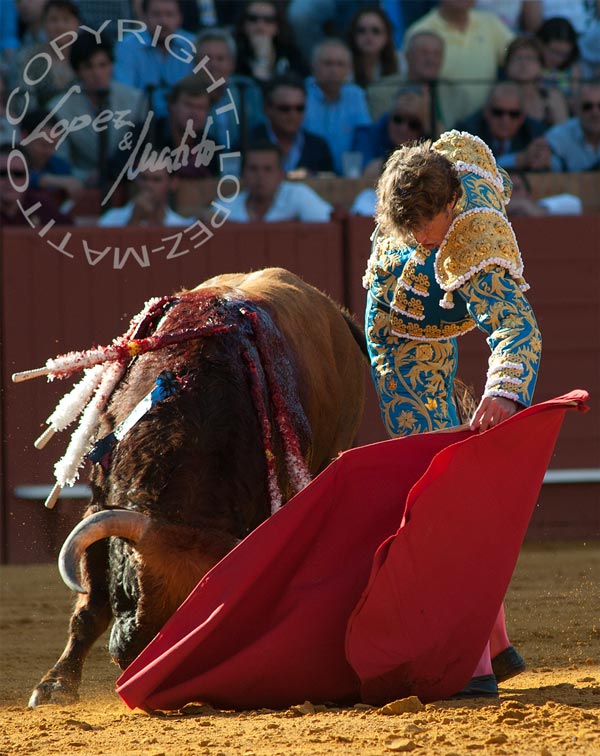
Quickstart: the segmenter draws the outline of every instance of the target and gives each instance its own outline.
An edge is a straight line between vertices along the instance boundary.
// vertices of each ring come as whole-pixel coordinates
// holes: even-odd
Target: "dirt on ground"
[[[0,756],[60,754],[150,756],[316,756],[373,756],[409,752],[419,756],[460,756],[477,752],[519,756],[600,755],[600,542],[584,544],[525,544],[506,599],[510,638],[529,664],[526,672],[501,685],[499,701],[482,700],[442,702],[424,706],[414,698],[395,703],[386,710],[360,705],[350,708],[328,708],[301,701],[285,711],[262,710],[241,712],[219,711],[200,705],[189,705],[180,712],[161,716],[128,710],[113,691],[120,670],[110,662],[104,637],[96,646],[85,667],[80,703],[26,708],[30,692],[63,649],[72,597],[62,584],[55,565],[1,567],[0,650]]]

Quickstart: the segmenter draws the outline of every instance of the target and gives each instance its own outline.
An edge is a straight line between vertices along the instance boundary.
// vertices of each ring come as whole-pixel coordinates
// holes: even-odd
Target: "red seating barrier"
[[[183,243],[173,253],[175,229],[89,228],[53,229],[43,238],[30,228],[2,230],[2,391],[0,403],[4,448],[0,461],[3,497],[0,512],[0,561],[20,563],[53,560],[67,531],[81,514],[81,504],[62,500],[53,513],[45,510],[40,501],[23,497],[22,486],[50,484],[53,464],[64,450],[65,438],[57,437],[41,452],[32,447],[40,427],[68,386],[58,381],[47,386],[42,379],[16,385],[9,380],[13,372],[43,365],[47,358],[65,351],[106,343],[123,331],[147,298],[190,286],[219,273],[278,266],[287,267],[350,308],[362,321],[365,296],[360,281],[369,252],[371,220],[351,217],[342,223],[224,225],[203,245],[182,255]],[[580,387],[590,391],[591,412],[576,423],[567,417],[551,464],[555,468],[599,468],[600,426],[593,408],[600,384],[599,292],[600,288],[600,215],[571,218],[518,219],[514,224],[525,263],[526,276],[532,287],[530,297],[542,329],[544,350],[535,401],[542,401]],[[528,536],[537,538],[600,537],[600,514],[597,506],[598,484],[585,483],[570,485],[546,485]],[[484,336],[476,331],[462,338],[459,374],[480,392],[488,359]],[[384,438],[373,390],[369,387],[367,410],[358,441],[363,444]]]

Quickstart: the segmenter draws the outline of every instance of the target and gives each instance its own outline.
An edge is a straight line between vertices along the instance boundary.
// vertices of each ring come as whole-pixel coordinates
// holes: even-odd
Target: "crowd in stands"
[[[3,190],[1,221],[20,223],[16,209],[19,195],[7,174],[24,175],[29,196],[47,198],[43,212],[68,223],[64,210],[86,190],[97,190],[111,201],[100,225],[182,224],[194,221],[177,214],[170,201],[176,181],[217,178],[233,171],[240,176],[242,190],[231,205],[231,221],[327,220],[336,209],[301,181],[312,176],[363,176],[373,187],[390,153],[406,142],[433,137],[452,127],[478,135],[489,145],[500,165],[518,179],[521,215],[550,212],[523,193],[527,171],[578,172],[600,170],[600,0],[241,0],[0,0],[0,137]],[[371,187],[357,197],[352,211],[369,215],[376,200]],[[581,212],[581,204],[562,202],[563,212]],[[20,160],[8,160],[16,148]],[[32,224],[21,211],[22,222]]]

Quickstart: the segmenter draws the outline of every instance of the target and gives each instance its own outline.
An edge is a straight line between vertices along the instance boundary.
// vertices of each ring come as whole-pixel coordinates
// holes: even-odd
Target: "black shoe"
[[[523,659],[511,644],[510,646],[496,656],[491,660],[493,671],[498,683],[503,682],[525,671],[526,665]]]
[[[448,700],[454,700],[478,698],[489,698],[498,699],[498,688],[495,675],[490,674],[481,676],[473,677],[463,689],[454,695],[450,696]]]

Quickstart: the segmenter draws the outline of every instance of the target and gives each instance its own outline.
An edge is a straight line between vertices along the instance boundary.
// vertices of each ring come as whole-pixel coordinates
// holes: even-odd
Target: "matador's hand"
[[[470,422],[470,429],[473,430],[483,431],[496,425],[516,413],[518,409],[518,404],[512,400],[502,397],[483,397]]]

